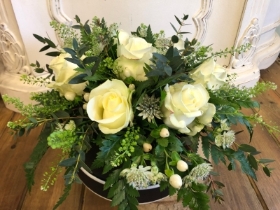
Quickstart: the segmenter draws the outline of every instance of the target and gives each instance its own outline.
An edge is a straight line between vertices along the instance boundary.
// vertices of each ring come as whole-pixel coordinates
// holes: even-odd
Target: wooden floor
[[[40,183],[42,175],[50,165],[52,160],[55,156],[55,151],[48,151],[43,160],[36,174],[35,184],[30,194],[27,191],[25,181],[24,173],[22,165],[26,162],[36,142],[40,129],[35,130],[29,135],[14,141],[6,127],[7,121],[19,119],[19,115],[5,108],[2,100],[0,100],[0,204],[0,210],[48,210],[52,208],[61,194],[63,187],[62,175],[55,185],[46,192],[40,191]],[[274,170],[270,178],[266,177],[263,171],[257,171],[258,183],[252,180],[238,170],[235,172],[228,172],[224,166],[215,166],[216,170],[224,175],[218,179],[224,183],[227,187],[223,190],[225,202],[221,205],[211,202],[211,209],[214,210],[280,210],[280,136],[270,136],[267,130],[260,127],[256,127],[252,144],[262,152],[258,157],[265,158],[269,158],[277,160],[270,165]],[[110,210],[110,203],[96,196],[88,190],[82,185],[75,185],[66,201],[61,205],[60,210]],[[275,91],[270,91],[257,98],[261,105],[260,113],[266,121],[272,121],[280,126],[280,87]],[[280,64],[274,63],[271,67],[261,72],[263,80],[269,80],[275,82],[280,86]],[[245,133],[238,136],[238,141],[248,143],[248,137]],[[166,208],[164,204],[157,208],[174,210],[178,208]],[[248,110],[249,113],[256,110]]]

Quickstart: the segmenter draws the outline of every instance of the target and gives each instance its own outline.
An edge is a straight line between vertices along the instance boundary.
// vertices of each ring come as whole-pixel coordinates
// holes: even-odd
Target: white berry
[[[145,143],[144,142],[143,147],[144,152],[148,152],[152,150],[152,145],[149,143]]]
[[[89,100],[89,93],[85,93],[84,96],[83,96],[85,101],[88,102]]]
[[[162,128],[160,132],[160,136],[163,138],[169,137],[169,132],[167,128]]]
[[[180,175],[176,174],[174,174],[169,178],[169,182],[171,186],[177,189],[179,189],[182,185],[182,177],[181,179]]]
[[[188,170],[188,164],[184,161],[183,160],[179,160],[177,163],[177,169],[182,172],[186,172],[184,171]]]
[[[69,101],[73,101],[75,98],[76,94],[73,92],[66,92],[64,95],[65,98]]]

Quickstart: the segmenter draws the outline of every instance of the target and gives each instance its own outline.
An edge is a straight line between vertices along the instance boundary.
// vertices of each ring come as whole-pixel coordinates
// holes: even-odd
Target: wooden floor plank
[[[95,194],[88,189],[86,187],[85,193],[83,205],[83,210],[115,210],[118,208],[114,207],[111,207],[111,202],[100,197]]]
[[[275,83],[276,84],[280,85],[280,64],[276,62],[274,63],[268,68],[264,70],[261,70],[261,78],[265,81],[270,81]],[[277,93],[280,97],[280,86],[277,90]]]
[[[24,136],[18,139],[15,145],[15,141],[8,131],[6,130],[0,138],[1,139],[0,156],[1,163],[0,170],[1,177],[0,182],[0,209],[3,210],[19,209],[18,206],[20,206],[22,201],[22,195],[26,193],[25,177],[24,175],[23,164],[27,161],[30,154],[35,144],[34,140],[35,140],[41,130],[38,129],[31,132],[29,136]],[[18,113],[11,120],[16,120],[20,118]]]
[[[58,150],[53,150],[49,149],[38,166],[35,176],[35,184],[32,189],[31,193],[26,195],[22,208],[22,210],[39,209],[52,209],[55,205],[62,194],[64,187],[63,172],[58,175],[57,180],[54,185],[50,187],[47,191],[40,190],[43,177],[43,173],[50,171],[50,166],[56,166],[51,162],[55,161],[60,153]],[[64,210],[65,209],[72,209],[79,210],[82,208],[83,186],[80,184],[74,184],[68,197],[58,209]],[[39,197],[41,199],[36,199]]]
[[[269,134],[267,130],[261,126],[257,125],[254,130],[253,139],[251,145],[258,149],[261,153],[261,154],[254,156],[259,159],[262,158],[268,158],[276,161],[272,163],[268,167],[275,168],[272,173],[271,177],[267,177],[260,167],[256,173],[259,180],[255,183],[263,198],[269,210],[278,210],[280,206],[280,199],[279,195],[280,183],[280,149],[273,137]],[[247,132],[243,132],[238,136],[237,142],[242,143],[249,143],[249,136]],[[248,115],[252,112],[248,110],[246,112]],[[242,128],[245,130],[247,128]],[[241,126],[239,126],[241,130]]]

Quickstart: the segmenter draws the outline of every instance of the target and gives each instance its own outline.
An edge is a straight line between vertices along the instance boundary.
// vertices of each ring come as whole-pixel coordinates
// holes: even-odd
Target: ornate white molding
[[[248,51],[240,53],[236,53],[232,63],[232,67],[235,68],[239,68],[246,65],[250,65],[252,61],[253,56],[256,49],[259,38],[259,25],[258,20],[259,19],[255,18],[251,20],[250,24],[245,31],[243,35],[240,39],[238,43],[237,47],[239,47],[246,44],[250,44],[252,46],[251,47]]]
[[[279,20],[271,24],[266,26],[263,28],[262,29],[260,34],[263,34],[279,26],[280,24],[280,18]]]
[[[200,41],[198,42],[203,42],[203,39],[204,41],[207,30],[207,23],[212,11],[212,8],[213,0],[201,0],[201,6],[199,12],[195,15],[193,16],[193,20],[195,24],[196,28],[196,33],[194,37],[196,39]]]
[[[63,12],[61,5],[61,0],[47,0],[47,3],[49,14],[51,18],[52,19],[58,21],[58,22],[66,24],[71,23],[72,20]]]
[[[9,25],[7,24],[9,19],[8,16],[5,3],[2,0],[0,3],[0,57],[3,62],[5,70],[6,71],[17,74],[23,74],[21,73],[30,74],[31,72],[29,66],[27,65],[28,61],[25,52],[20,43],[15,37],[12,32],[8,28]]]

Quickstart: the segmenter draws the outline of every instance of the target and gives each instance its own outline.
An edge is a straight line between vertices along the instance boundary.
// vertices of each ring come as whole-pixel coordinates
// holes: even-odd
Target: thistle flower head
[[[215,143],[217,146],[221,146],[224,148],[222,149],[228,148],[232,145],[235,140],[235,135],[234,131],[230,130],[226,132],[221,133],[223,134],[218,134],[215,138]]]
[[[185,186],[187,187],[193,182],[197,183],[198,181],[202,180],[208,176],[210,172],[213,168],[210,163],[202,163],[193,168],[189,174],[185,177],[184,178]]]
[[[141,111],[138,116],[142,116],[144,121],[144,119],[148,119],[149,122],[152,122],[154,119],[154,117],[161,119],[162,116],[159,105],[160,100],[159,99],[154,97],[154,95],[150,97],[147,95],[146,94],[143,98],[143,100],[136,108],[136,109]]]

